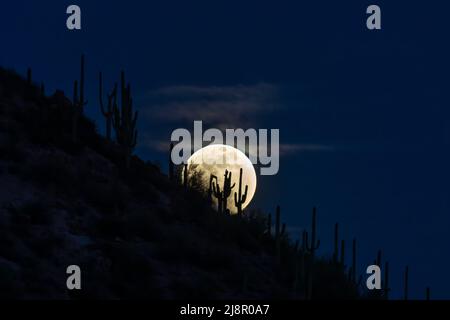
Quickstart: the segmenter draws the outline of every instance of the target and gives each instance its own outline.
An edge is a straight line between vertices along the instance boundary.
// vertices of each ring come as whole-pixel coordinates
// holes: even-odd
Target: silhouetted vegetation
[[[123,71],[121,75],[119,107],[117,85],[107,96],[107,106],[103,105],[103,81],[101,72],[99,76],[100,108],[106,120],[106,139],[100,136],[92,122],[83,115],[83,108],[87,103],[84,92],[84,55],[81,59],[80,81],[74,81],[74,94],[72,102],[60,90],[47,98],[43,85],[34,85],[30,68],[25,80],[13,72],[0,69],[0,174],[12,180],[11,188],[30,188],[17,196],[19,202],[8,200],[0,206],[0,298],[7,291],[7,297],[122,298],[208,298],[385,299],[389,298],[389,263],[385,261],[382,291],[369,292],[362,287],[362,280],[357,271],[357,240],[352,239],[351,262],[347,268],[345,256],[345,240],[339,238],[339,224],[334,225],[333,256],[329,258],[316,255],[320,245],[316,209],[312,210],[311,229],[302,231],[300,239],[293,241],[286,225],[281,219],[281,208],[277,205],[274,215],[257,210],[244,210],[248,187],[242,184],[242,168],[233,198],[237,214],[232,215],[227,201],[236,185],[232,181],[231,172],[225,171],[222,186],[214,175],[209,176],[209,187],[204,185],[204,174],[194,166],[174,166],[169,159],[169,176],[162,174],[156,166],[132,155],[137,139],[136,125],[138,114],[133,109],[130,85],[126,85]],[[85,286],[81,295],[60,291],[61,283],[65,282],[64,268],[75,261],[86,271]],[[408,299],[409,267],[404,273],[404,298]],[[211,208],[213,197],[218,201],[217,211]],[[374,263],[381,267],[381,250]],[[116,143],[112,142],[112,128],[116,134]],[[430,289],[426,288],[426,296],[430,299]]]

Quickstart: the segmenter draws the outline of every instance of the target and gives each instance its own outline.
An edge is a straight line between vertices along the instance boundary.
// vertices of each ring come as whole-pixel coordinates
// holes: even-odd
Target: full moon
[[[198,150],[189,158],[187,163],[188,167],[188,181],[197,175],[199,182],[204,190],[208,191],[210,187],[210,178],[213,176],[217,177],[217,182],[222,192],[225,178],[224,176],[226,169],[231,175],[231,185],[235,184],[231,191],[230,195],[227,199],[227,207],[232,214],[237,214],[237,209],[234,201],[234,192],[239,193],[239,184],[240,170],[242,167],[242,187],[241,185],[242,194],[244,194],[246,185],[248,188],[246,201],[242,205],[242,210],[249,205],[255,193],[257,182],[255,169],[247,156],[241,151],[231,146],[220,144],[213,144]],[[216,210],[218,206],[218,199],[213,195],[213,206]]]

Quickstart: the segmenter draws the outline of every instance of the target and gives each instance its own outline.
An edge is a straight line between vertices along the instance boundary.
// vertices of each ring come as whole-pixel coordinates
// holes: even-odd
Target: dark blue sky
[[[279,128],[284,149],[279,175],[261,177],[254,204],[271,211],[278,202],[282,207],[282,215],[293,233],[310,224],[310,207],[317,205],[323,255],[331,250],[333,224],[339,221],[348,242],[354,236],[358,238],[360,270],[374,259],[379,247],[391,263],[391,280],[394,297],[401,295],[403,267],[409,263],[412,297],[423,298],[426,286],[431,286],[433,298],[450,298],[450,279],[445,277],[450,267],[448,251],[450,242],[449,181],[449,82],[448,7],[440,1],[414,3],[410,1],[371,2],[365,1],[267,1],[263,2],[223,1],[150,1],[129,1],[113,4],[109,1],[75,1],[82,9],[82,31],[68,31],[65,27],[67,1],[20,1],[2,3],[0,11],[0,65],[25,73],[26,67],[32,66],[35,79],[45,81],[48,93],[59,87],[71,94],[72,82],[78,75],[80,53],[86,54],[88,72],[87,87],[89,103],[86,110],[103,132],[103,122],[98,109],[97,72],[103,70],[107,89],[117,80],[120,70],[125,69],[134,91],[135,104],[141,113],[139,125],[141,137],[137,153],[145,159],[159,161],[165,169],[167,155],[162,152],[172,130],[181,126],[191,128],[193,117],[212,126],[223,125],[234,127]],[[366,7],[374,2],[382,8],[382,30],[373,32],[365,29]]]

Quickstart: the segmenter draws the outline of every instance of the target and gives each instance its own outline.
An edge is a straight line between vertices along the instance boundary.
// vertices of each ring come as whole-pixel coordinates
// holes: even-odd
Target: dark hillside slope
[[[187,191],[173,183],[152,164],[133,156],[129,170],[125,168],[120,149],[97,133],[94,124],[87,118],[81,116],[78,141],[74,143],[70,137],[71,103],[60,91],[49,97],[43,96],[38,88],[29,84],[13,72],[0,69],[0,298],[198,298],[304,298],[307,274],[298,257],[309,258],[294,247],[285,236],[281,245],[280,262],[276,257],[273,238],[267,234],[265,217],[255,213],[243,218],[220,215],[210,209],[201,195],[193,191]],[[354,298],[358,296],[355,286],[339,266],[334,265],[327,260],[316,259],[314,269],[313,298]],[[66,268],[70,265],[80,265],[82,272],[82,291],[70,291],[66,289]]]

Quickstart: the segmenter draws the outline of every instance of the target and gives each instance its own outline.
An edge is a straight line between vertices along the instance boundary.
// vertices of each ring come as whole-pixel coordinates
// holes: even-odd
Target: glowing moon
[[[205,190],[209,190],[210,177],[212,175],[216,176],[221,190],[223,186],[225,170],[231,173],[231,185],[235,184],[227,201],[227,207],[233,215],[238,212],[234,202],[234,193],[239,191],[239,183],[240,169],[243,168],[242,179],[242,194],[244,193],[246,184],[248,188],[246,200],[242,206],[243,210],[250,203],[255,193],[257,182],[255,169],[247,156],[241,151],[231,146],[220,144],[213,144],[205,147],[195,152],[188,160],[188,181],[197,172],[201,172],[200,178],[201,184]],[[217,198],[213,196],[213,207],[217,210]]]

